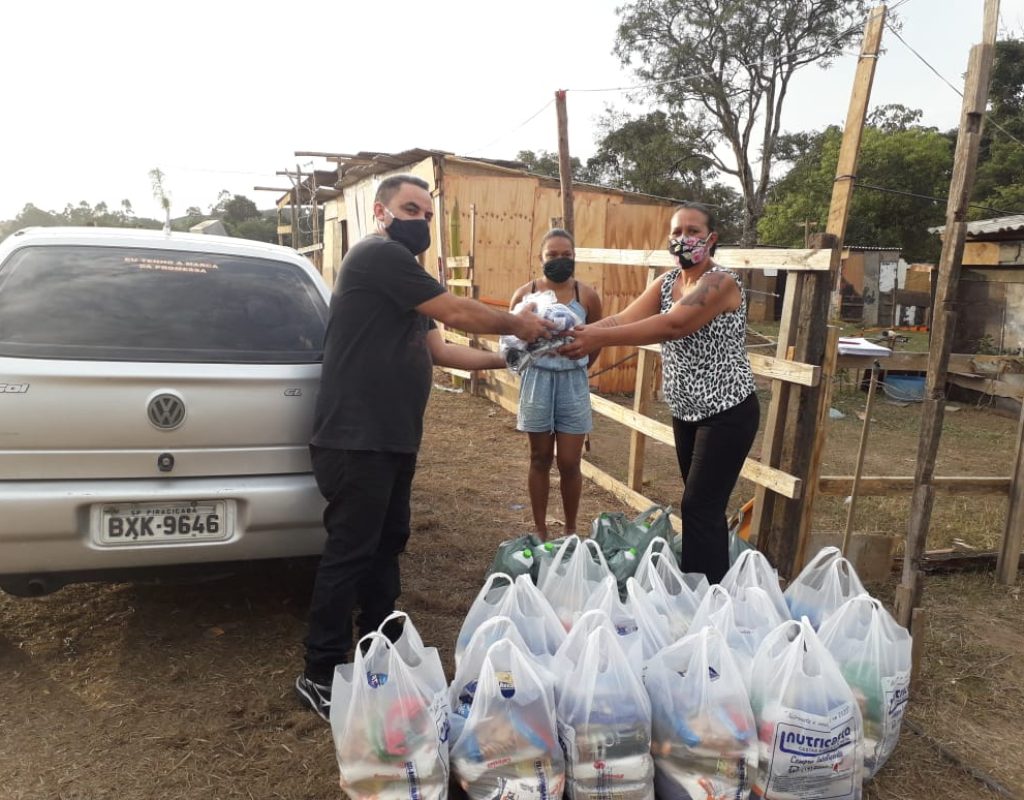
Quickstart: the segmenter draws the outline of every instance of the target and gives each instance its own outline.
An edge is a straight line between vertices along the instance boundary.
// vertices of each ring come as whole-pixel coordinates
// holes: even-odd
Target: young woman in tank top
[[[625,311],[574,330],[574,341],[559,350],[569,358],[579,358],[607,346],[662,343],[664,394],[672,414],[677,457],[684,484],[681,508],[683,527],[682,570],[705,573],[710,583],[717,583],[729,568],[726,507],[759,425],[759,406],[745,346],[746,300],[739,276],[712,261],[718,237],[714,215],[707,206],[687,202],[674,211],[669,228],[669,249],[679,266],[654,281]]]
[[[528,434],[530,453],[528,489],[536,534],[545,541],[548,537],[547,513],[552,463],[557,459],[566,535],[575,533],[582,485],[580,466],[585,438],[592,428],[592,420],[587,369],[598,354],[594,351],[586,356],[570,358],[554,353],[541,357],[525,371],[521,378],[517,428]],[[542,238],[540,259],[544,275],[518,288],[511,300],[512,308],[528,294],[549,290],[587,324],[599,321],[602,315],[601,302],[594,289],[575,280],[574,239],[566,230],[554,228]]]

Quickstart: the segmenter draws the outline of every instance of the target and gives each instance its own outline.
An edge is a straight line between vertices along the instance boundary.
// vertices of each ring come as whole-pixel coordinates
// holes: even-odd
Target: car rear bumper
[[[324,502],[310,474],[157,480],[75,481],[11,481],[0,483],[0,587],[17,577],[21,582],[33,575],[45,576],[180,565],[320,555],[325,535],[321,520]],[[147,503],[179,503],[198,500],[226,501],[234,511],[234,530],[224,541],[140,541],[114,547],[100,543],[96,534],[96,509],[104,504]]]

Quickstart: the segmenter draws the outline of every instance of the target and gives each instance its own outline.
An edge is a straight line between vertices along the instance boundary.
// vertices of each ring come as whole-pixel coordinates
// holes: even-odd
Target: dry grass
[[[126,798],[142,800],[279,798],[301,800],[341,797],[329,732],[317,718],[296,706],[290,686],[301,665],[301,647],[312,572],[307,565],[265,564],[210,582],[71,587],[49,597],[28,601],[0,596],[0,730],[6,734],[0,753],[0,796],[7,800]],[[513,430],[513,418],[480,398],[434,392],[413,499],[415,532],[403,565],[405,592],[402,600],[427,642],[439,647],[450,674],[455,637],[497,543],[528,528],[526,442]],[[1020,792],[1024,757],[1017,731],[1022,712],[1019,656],[1024,640],[1019,593],[995,587],[987,574],[930,579],[924,601],[932,616],[922,685],[911,701],[910,715],[930,735]],[[871,800],[996,796],[936,752],[924,739],[906,733],[889,764],[865,792]],[[658,488],[672,501],[680,490],[669,448],[652,447],[652,474]],[[587,485],[580,514],[583,520],[621,507],[607,495]],[[609,458],[625,437],[607,428],[595,435],[595,457]],[[883,599],[891,595],[892,585],[877,588]],[[560,517],[557,500],[550,511]]]

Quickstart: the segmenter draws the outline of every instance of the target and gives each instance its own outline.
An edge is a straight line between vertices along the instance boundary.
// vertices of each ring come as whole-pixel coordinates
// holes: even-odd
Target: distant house
[[[220,219],[210,219],[199,223],[190,227],[189,232],[212,235],[228,236],[228,232]]]
[[[963,353],[988,352],[1024,353],[1024,215],[1012,215],[998,218],[979,220],[968,223],[960,277],[957,290],[957,315],[952,352]],[[945,226],[929,230],[942,235]]]

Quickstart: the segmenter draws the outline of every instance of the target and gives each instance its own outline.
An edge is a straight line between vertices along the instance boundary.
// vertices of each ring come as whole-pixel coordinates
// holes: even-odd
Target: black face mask
[[[546,278],[555,283],[563,283],[573,276],[575,263],[573,258],[556,258],[543,263],[543,271]]]
[[[430,224],[424,219],[405,220],[392,216],[392,223],[385,229],[389,238],[405,246],[416,257],[429,248],[431,241]]]

